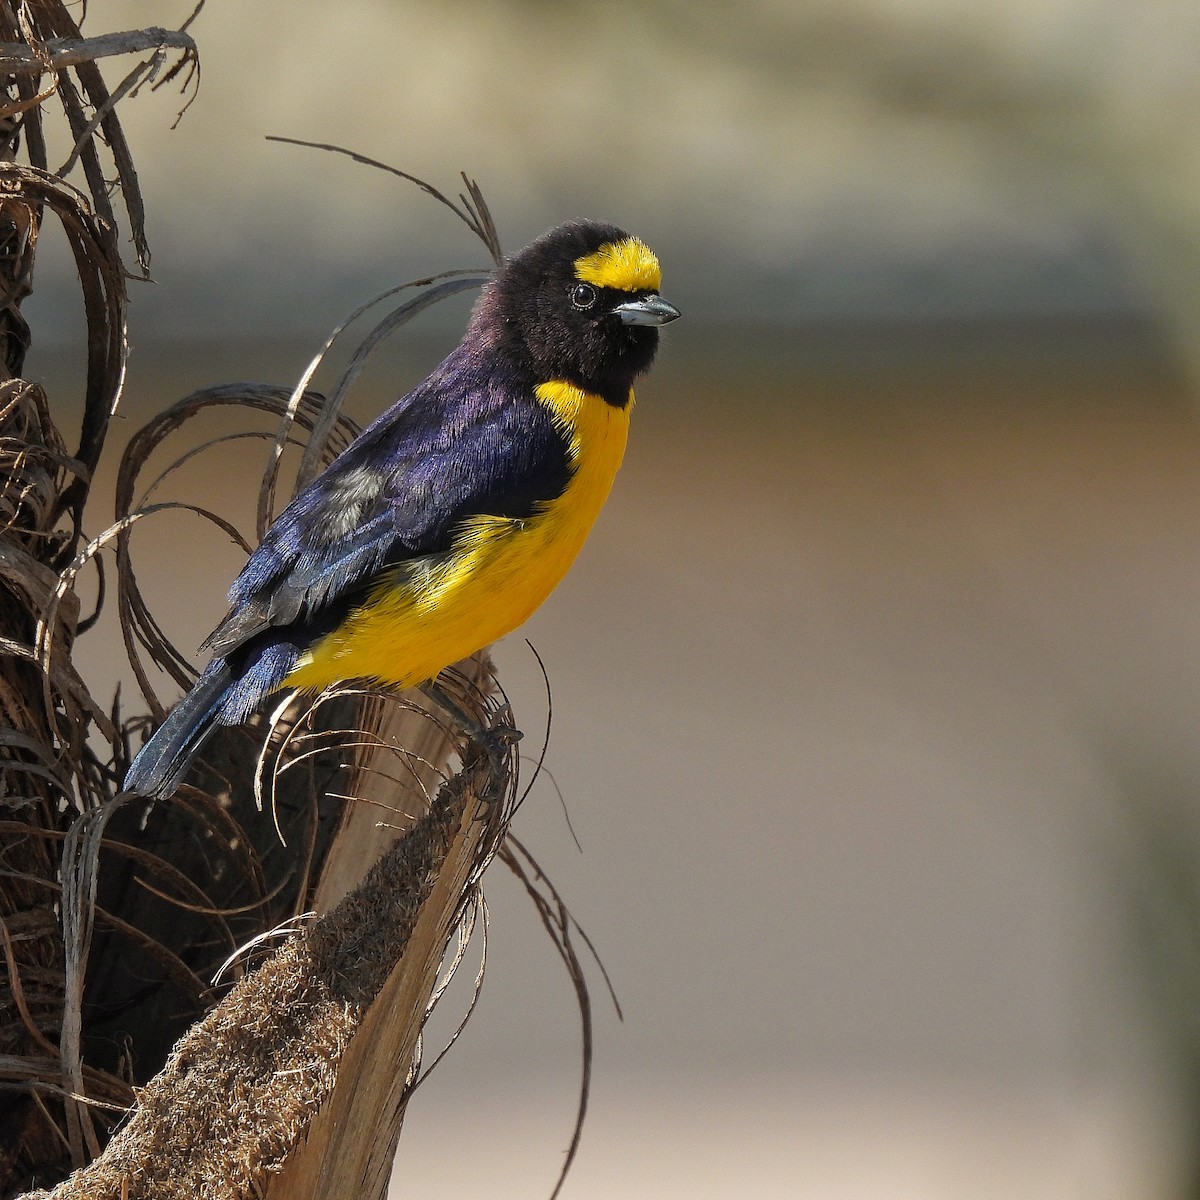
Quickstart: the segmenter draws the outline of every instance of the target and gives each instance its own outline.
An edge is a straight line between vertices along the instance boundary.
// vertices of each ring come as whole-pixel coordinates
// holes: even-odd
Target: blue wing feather
[[[216,655],[227,655],[265,631],[287,629],[291,643],[310,626],[312,638],[328,630],[327,614],[340,611],[380,572],[415,558],[446,551],[461,520],[475,514],[523,517],[562,492],[571,477],[567,442],[533,394],[533,382],[511,369],[498,371],[493,361],[485,375],[460,346],[422,384],[383,414],[280,514],[229,590],[231,611],[206,642]]]

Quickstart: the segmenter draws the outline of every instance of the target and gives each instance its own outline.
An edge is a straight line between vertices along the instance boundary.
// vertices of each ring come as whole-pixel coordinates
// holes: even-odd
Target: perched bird
[[[461,343],[423,382],[383,413],[279,515],[230,588],[230,611],[204,644],[214,655],[201,677],[136,756],[123,783],[127,793],[168,797],[214,727],[245,721],[267,695],[283,687],[315,691],[335,682],[359,678],[403,688],[433,680],[442,669],[505,635],[526,620],[560,581],[576,556],[607,496],[624,454],[635,378],[651,367],[661,327],[681,314],[659,295],[660,265],[646,244],[611,225],[578,220],[552,229],[498,269],[482,291]]]

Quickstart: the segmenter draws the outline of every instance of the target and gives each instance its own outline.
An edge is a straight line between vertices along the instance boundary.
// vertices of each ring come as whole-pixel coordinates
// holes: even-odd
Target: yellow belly
[[[404,687],[433,678],[443,668],[466,657],[521,625],[560,582],[581,548],[609,492],[624,453],[632,398],[623,410],[568,383],[555,382],[538,386],[537,395],[568,440],[574,474],[562,495],[528,519],[477,516],[465,522],[448,553],[413,569],[382,578],[365,603],[303,655],[282,686],[317,689],[345,679],[365,678]]]

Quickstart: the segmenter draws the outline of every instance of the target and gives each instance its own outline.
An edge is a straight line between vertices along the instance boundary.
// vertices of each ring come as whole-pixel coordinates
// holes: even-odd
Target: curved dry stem
[[[504,260],[497,230],[489,208],[477,183],[461,172],[460,176],[467,191],[467,196],[459,194],[459,204],[455,204],[434,186],[416,176],[358,152],[330,143],[322,143],[269,134],[266,140],[310,148],[343,155],[357,162],[386,172],[412,183],[446,207],[465,223],[472,233],[482,241],[498,267]]]
[[[291,392],[275,435],[275,442],[259,493],[258,532],[260,541],[273,517],[280,462],[284,448],[291,440],[291,427],[299,412],[301,402],[332,347],[351,325],[383,301],[406,290],[435,285],[445,280],[479,273],[471,270],[451,270],[391,287],[359,305],[330,332],[321,348],[309,363]],[[341,415],[342,400],[358,370],[350,378],[344,373],[329,401],[325,403],[319,416],[309,431],[308,443],[294,485],[297,490],[310,480],[320,463],[330,460],[346,446],[348,438],[335,445],[334,436],[339,427],[353,429],[353,425]],[[397,320],[395,328],[415,316],[419,309],[406,312],[402,320]],[[421,306],[425,307],[443,297],[437,296]]]
[[[154,452],[192,419],[209,410],[223,408],[248,409],[279,416],[291,399],[291,390],[279,386],[236,384],[201,389],[173,404],[139,430],[126,448],[118,473],[115,508],[119,523],[130,519],[135,512],[139,478]],[[122,634],[141,692],[159,721],[166,713],[158,699],[137,646],[145,650],[152,662],[184,689],[195,679],[191,661],[166,636],[142,598],[132,560],[127,525],[117,531],[118,609]],[[295,423],[310,433],[324,397],[307,392],[300,399]],[[156,475],[150,487],[157,490],[185,462],[212,443],[177,456],[167,468]],[[212,521],[248,551],[248,543],[232,525],[208,511],[193,509]],[[352,436],[352,425],[345,434]]]
[[[442,300],[466,290],[482,286],[487,277],[458,271],[444,273],[441,282],[424,281],[429,284],[420,295],[391,311],[368,333],[354,353],[331,392],[323,413],[316,426],[297,473],[297,488],[305,486],[317,474],[326,451],[326,442],[331,424],[338,418],[346,395],[372,354],[384,340],[421,312]],[[464,278],[444,278],[466,274]]]

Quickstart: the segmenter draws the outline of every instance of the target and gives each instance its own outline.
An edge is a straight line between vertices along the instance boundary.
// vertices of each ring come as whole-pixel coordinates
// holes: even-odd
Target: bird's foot
[[[419,690],[432,702],[446,713],[466,738],[484,750],[494,773],[500,772],[506,766],[509,748],[521,740],[524,734],[508,722],[485,727],[467,713],[435,680],[420,686]]]

